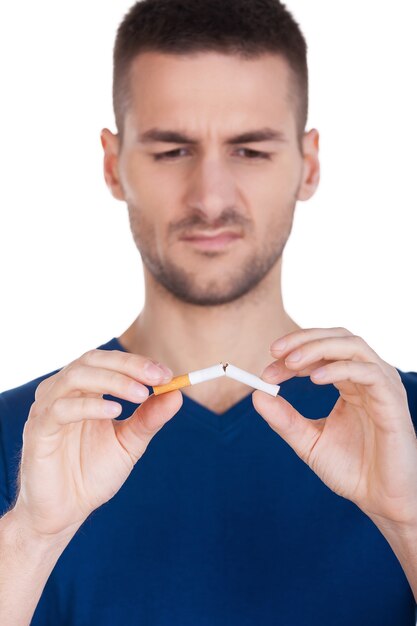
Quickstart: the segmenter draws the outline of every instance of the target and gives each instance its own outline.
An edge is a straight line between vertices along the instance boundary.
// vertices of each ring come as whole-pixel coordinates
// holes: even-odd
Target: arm
[[[12,508],[0,520],[0,624],[6,624],[10,626],[28,626],[32,618],[42,592],[47,581],[57,561],[74,534],[48,538],[35,535],[23,521],[17,517],[15,512]]]
[[[388,524],[370,516],[372,520],[379,529],[388,542],[399,561],[406,576],[414,595],[415,600],[417,604],[417,522],[413,525],[404,526],[397,524]]]

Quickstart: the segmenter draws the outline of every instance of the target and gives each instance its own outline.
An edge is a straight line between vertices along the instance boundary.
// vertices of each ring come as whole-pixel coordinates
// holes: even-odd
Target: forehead
[[[162,119],[166,125],[175,125],[190,129],[190,124],[221,123],[228,131],[232,126],[260,124],[279,122],[288,126],[292,123],[292,107],[290,99],[290,71],[286,60],[278,55],[268,53],[252,59],[244,59],[238,56],[214,52],[205,52],[177,55],[151,51],[140,53],[132,62],[130,70],[130,82],[132,98],[132,106],[128,116],[133,124],[142,128],[160,124]]]

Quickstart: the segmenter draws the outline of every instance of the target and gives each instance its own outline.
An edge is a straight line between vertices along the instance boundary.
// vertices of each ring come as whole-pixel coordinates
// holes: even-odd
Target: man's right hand
[[[144,453],[152,437],[175,415],[182,405],[182,393],[178,390],[151,397],[145,384],[152,386],[167,382],[173,377],[170,373],[152,379],[145,366],[151,361],[146,357],[114,350],[110,351],[97,349],[88,352],[39,384],[23,432],[23,445],[19,475],[18,494],[13,509],[14,516],[25,522],[35,535],[51,539],[74,534],[91,512],[114,496],[128,477],[135,464]],[[110,415],[105,412],[114,402],[103,399],[103,393],[141,404],[128,419],[118,421],[114,419],[120,412]],[[137,395],[135,388],[142,392],[142,396]]]

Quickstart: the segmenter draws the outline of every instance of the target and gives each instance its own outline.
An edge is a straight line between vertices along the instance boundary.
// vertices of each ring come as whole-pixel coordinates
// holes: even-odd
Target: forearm
[[[388,542],[401,565],[413,592],[417,604],[417,520],[415,525],[402,526],[404,525],[388,524],[373,520],[381,532]]]
[[[71,539],[71,535],[64,537],[47,539],[36,536],[22,523],[17,519],[13,509],[0,518],[0,624],[6,624],[10,626],[28,626],[32,618],[46,583],[58,559]]]

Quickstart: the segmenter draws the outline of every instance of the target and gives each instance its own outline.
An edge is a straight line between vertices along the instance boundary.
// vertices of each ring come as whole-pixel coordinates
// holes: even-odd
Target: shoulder
[[[36,389],[41,382],[59,372],[64,366],[61,367],[22,384],[13,388],[0,392],[0,421],[6,415],[12,415],[14,421],[18,420],[22,413],[25,414],[25,419],[34,400]],[[117,342],[113,339],[95,348],[100,349],[111,350],[117,348]]]
[[[14,388],[9,389],[0,393],[0,515],[7,511],[15,497],[17,486],[17,476],[21,452],[24,426],[34,399],[36,389],[41,381],[59,371],[55,370]]]
[[[59,368],[16,387],[0,392],[0,431],[5,449],[13,449],[17,446],[21,445],[21,439],[23,428],[31,407],[35,399],[35,395],[36,389],[41,381],[59,372],[63,368]]]
[[[0,404],[1,408],[7,411],[17,406],[21,406],[33,401],[35,392],[38,385],[45,379],[59,372],[61,368],[57,369],[20,385],[0,392]],[[2,412],[0,408],[0,415]]]
[[[58,373],[64,366],[61,367],[22,384],[13,388],[0,392],[0,432],[2,431],[3,440],[6,437],[9,441],[14,440],[20,440],[21,434],[31,406],[35,399],[35,393],[38,386],[42,381]],[[118,347],[117,340],[114,338],[109,341],[100,345],[95,349],[113,350]]]

